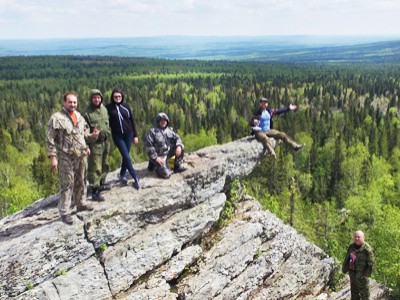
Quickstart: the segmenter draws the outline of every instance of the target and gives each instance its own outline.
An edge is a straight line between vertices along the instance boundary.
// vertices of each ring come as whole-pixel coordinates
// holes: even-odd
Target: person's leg
[[[169,166],[167,157],[165,157],[165,161],[164,165],[156,165],[155,170],[156,174],[160,177],[166,179],[171,178],[169,177],[173,174],[172,173]]]
[[[101,184],[102,173],[102,169],[103,157],[104,147],[103,143],[96,143],[90,146],[91,153],[88,158],[88,168],[87,177],[92,196],[92,200],[97,201],[105,201],[104,197],[100,193],[99,188]]]
[[[301,144],[296,143],[293,139],[284,132],[273,129],[270,130],[266,132],[266,134],[269,138],[270,137],[281,140],[290,146],[291,146],[291,148],[297,151],[303,147],[303,145]]]
[[[71,214],[70,209],[71,205],[72,191],[74,182],[74,178],[73,159],[68,155],[60,152],[58,159],[58,170],[60,190],[60,198],[58,203],[58,207],[61,218],[64,222],[68,224],[72,224],[73,220],[70,214]]]
[[[187,170],[188,169],[181,166],[181,165],[184,159],[184,151],[181,147],[181,151],[177,151],[176,147],[175,149],[174,147],[171,152],[172,156],[174,156],[174,167],[173,169],[174,173],[178,173],[183,172]]]
[[[121,154],[122,158],[122,165],[126,167],[128,170],[130,174],[135,181],[134,183],[134,187],[139,190],[139,180],[135,170],[134,169],[132,165],[129,151],[132,144],[133,138],[133,134],[128,134],[130,135],[122,136],[114,141]],[[125,176],[122,172],[122,167],[121,170],[121,179]]]
[[[360,298],[362,300],[370,300],[369,281],[367,277],[360,277],[362,278],[358,278],[358,287]]]
[[[266,133],[259,131],[258,130],[255,134],[256,139],[260,142],[261,142],[264,147],[265,150],[274,158],[276,158],[276,155],[273,147],[269,138],[266,134]]]
[[[102,143],[103,147],[102,155],[101,172],[100,187],[100,191],[106,190],[110,190],[111,186],[108,184],[106,184],[106,177],[110,169],[109,163],[110,149],[110,143],[108,140]]]
[[[89,210],[93,210],[93,208],[86,200],[85,187],[86,189],[86,182],[87,160],[87,156],[80,157],[74,157],[74,178],[73,195],[78,211]]]
[[[352,277],[350,274],[350,286],[351,296],[351,300],[360,300],[359,291],[358,283],[356,278],[355,273]]]

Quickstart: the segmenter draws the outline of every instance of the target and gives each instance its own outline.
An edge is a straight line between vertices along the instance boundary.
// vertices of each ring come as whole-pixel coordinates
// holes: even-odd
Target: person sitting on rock
[[[149,159],[148,170],[151,171],[155,170],[157,175],[166,179],[170,177],[174,173],[180,173],[187,169],[181,166],[184,156],[184,146],[182,141],[178,134],[174,132],[173,128],[169,127],[169,119],[166,113],[161,112],[156,115],[156,122],[153,128],[146,132],[145,137],[145,146]],[[172,157],[173,161],[173,172],[170,170],[169,161]]]
[[[274,115],[278,115],[290,111],[294,110],[298,107],[296,105],[292,104],[286,107],[279,109],[272,109],[268,108],[268,102],[267,98],[263,97],[259,100],[260,109],[256,111],[253,115],[250,125],[252,128],[255,135],[256,139],[262,143],[264,147],[273,158],[277,158],[275,152],[270,140],[271,137],[277,139],[281,140],[290,146],[296,151],[302,148],[305,145],[296,143],[295,141],[284,132],[273,129],[273,119]]]

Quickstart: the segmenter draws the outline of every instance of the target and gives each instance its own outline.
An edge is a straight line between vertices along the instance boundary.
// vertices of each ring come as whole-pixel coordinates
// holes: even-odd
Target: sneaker
[[[111,190],[112,186],[109,184],[101,184],[99,188],[98,189],[99,192]]]
[[[66,224],[68,225],[72,225],[74,222],[73,217],[70,215],[64,215],[62,216],[61,217],[61,221]]]
[[[78,212],[83,211],[91,211],[95,208],[94,207],[87,203],[86,203],[84,204],[83,204],[78,207],[77,206],[77,210]]]
[[[105,201],[104,195],[103,197],[100,193],[100,189],[99,189],[94,193],[92,195],[92,201],[96,201],[101,202]]]
[[[122,185],[127,185],[128,181],[126,177],[127,176],[120,176],[120,179],[119,180]]]

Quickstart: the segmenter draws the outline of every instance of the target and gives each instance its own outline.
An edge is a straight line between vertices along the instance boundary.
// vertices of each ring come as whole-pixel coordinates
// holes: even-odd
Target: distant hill
[[[88,55],[180,59],[221,60],[248,61],[270,61],[307,63],[320,62],[372,62],[381,63],[386,62],[395,63],[400,61],[400,37],[372,37],[308,36],[276,36],[254,37],[199,37],[177,36],[166,36],[162,37],[120,38],[70,39],[26,40],[0,40],[0,56],[65,55]]]

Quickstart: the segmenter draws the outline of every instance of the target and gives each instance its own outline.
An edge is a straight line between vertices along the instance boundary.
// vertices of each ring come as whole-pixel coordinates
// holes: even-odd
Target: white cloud
[[[0,39],[8,38],[107,37],[169,35],[283,35],[310,34],[329,35],[352,34],[364,35],[373,34],[397,34],[400,23],[397,13],[400,9],[400,1],[395,0],[239,0],[82,0],[0,0]]]

